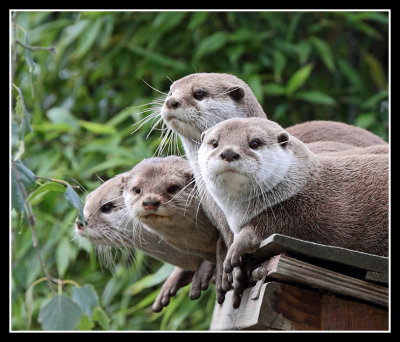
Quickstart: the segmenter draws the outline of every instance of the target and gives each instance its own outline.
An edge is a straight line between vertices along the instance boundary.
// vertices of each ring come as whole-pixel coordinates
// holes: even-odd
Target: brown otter
[[[111,253],[113,247],[129,252],[133,249],[137,249],[157,259],[177,266],[163,286],[153,305],[153,311],[158,312],[169,303],[170,297],[176,294],[179,288],[192,282],[190,295],[192,299],[198,298],[202,290],[206,290],[213,271],[213,265],[205,263],[200,257],[184,253],[162,240],[160,236],[144,228],[141,223],[133,218],[125,207],[122,195],[123,185],[122,181],[123,177],[128,175],[128,172],[116,176],[108,180],[88,195],[85,202],[84,211],[86,226],[77,219],[75,227],[75,231],[78,235],[86,238],[93,243],[101,261],[109,267],[114,262]]]
[[[232,235],[225,217],[223,213],[207,190],[199,170],[197,157],[201,133],[211,127],[220,122],[233,117],[255,117],[266,118],[266,115],[249,86],[244,81],[233,75],[214,73],[197,73],[181,78],[173,83],[161,109],[161,116],[168,129],[166,136],[172,131],[178,134],[181,139],[186,155],[193,169],[197,186],[202,199],[202,205],[207,215],[215,226],[220,230],[223,241],[218,243],[217,256],[217,266],[216,287],[218,304],[223,302],[225,293],[231,286],[222,271],[222,263],[226,252],[225,248],[232,242]],[[355,127],[356,132],[365,134],[365,145],[373,145],[382,140],[365,130],[361,130]],[[293,128],[303,137],[307,136],[307,132],[314,136],[314,124],[308,131],[307,124]],[[325,129],[320,134],[326,133],[324,139],[328,141],[335,141],[338,134],[335,130]],[[352,144],[353,134],[351,130],[352,126],[345,126],[346,144]],[[333,123],[334,128],[340,130],[337,123]],[[328,126],[333,122],[325,121],[324,123]],[[359,139],[358,134],[355,146],[357,146]]]
[[[163,158],[158,157],[141,160],[124,178],[123,196],[126,208],[131,216],[142,223],[143,227],[161,236],[163,240],[172,245],[183,253],[189,253],[215,263],[215,251],[218,232],[204,213],[197,198],[195,185],[193,179],[193,173],[188,161],[183,158],[175,156],[170,156]]]
[[[203,139],[198,158],[200,169],[207,188],[224,213],[235,236],[224,263],[225,272],[231,272],[232,268],[239,265],[242,255],[255,252],[262,240],[274,233],[278,233],[319,243],[342,247],[383,256],[388,256],[388,154],[346,154],[339,156],[320,155],[311,152],[303,142],[287,133],[280,125],[267,119],[255,118],[233,118],[220,123],[201,134]]]

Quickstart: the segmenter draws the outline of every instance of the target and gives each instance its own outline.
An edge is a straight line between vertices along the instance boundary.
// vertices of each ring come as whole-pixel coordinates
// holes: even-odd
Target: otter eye
[[[197,90],[199,91],[195,91],[193,94],[193,97],[197,100],[201,100],[206,96],[206,92],[205,92],[201,90]]]
[[[140,194],[141,193],[141,189],[137,187],[134,187],[132,190],[133,193],[136,194]]]
[[[260,143],[258,140],[252,140],[251,142],[250,140],[249,147],[252,149],[257,149],[259,147]]]
[[[115,206],[111,203],[109,203],[111,202],[107,203],[101,206],[100,209],[103,213],[106,213],[112,210]]]
[[[172,185],[167,188],[167,192],[170,194],[175,194],[179,189],[180,188],[176,185]]]
[[[210,144],[214,147],[212,148],[217,148],[218,146],[218,142],[214,139],[210,141]]]

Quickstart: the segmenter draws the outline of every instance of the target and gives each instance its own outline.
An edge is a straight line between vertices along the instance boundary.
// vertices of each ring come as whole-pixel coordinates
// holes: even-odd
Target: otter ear
[[[227,90],[229,95],[233,100],[238,101],[242,99],[245,95],[245,91],[243,87],[239,85],[236,85],[231,87]]]
[[[206,134],[206,131],[203,131],[201,134],[201,144],[203,142],[205,134]]]
[[[289,136],[287,132],[282,132],[278,135],[277,139],[278,143],[283,147],[286,147],[288,144],[289,140]]]

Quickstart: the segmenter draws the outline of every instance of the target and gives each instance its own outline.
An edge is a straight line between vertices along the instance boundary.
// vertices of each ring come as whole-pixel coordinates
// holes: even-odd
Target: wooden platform
[[[264,240],[259,249],[253,256],[253,261],[262,263],[252,272],[251,281],[256,284],[248,288],[243,293],[239,309],[232,308],[232,291],[227,292],[223,305],[215,304],[210,330],[379,330],[388,330],[388,258],[373,255],[336,247],[322,245],[275,234]]]

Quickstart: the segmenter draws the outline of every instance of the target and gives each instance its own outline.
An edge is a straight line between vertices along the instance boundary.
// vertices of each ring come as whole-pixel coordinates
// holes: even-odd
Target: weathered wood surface
[[[388,330],[388,314],[387,310],[359,302],[338,297],[331,294],[323,294],[318,291],[301,288],[290,285],[273,282],[267,282],[262,285],[259,298],[252,301],[251,296],[254,288],[248,288],[244,291],[241,304],[237,310],[232,308],[232,291],[227,292],[225,301],[222,305],[216,304],[213,315],[210,330],[342,330]]]
[[[278,279],[306,285],[311,287],[330,291],[339,294],[363,300],[375,304],[388,307],[388,288],[363,280],[352,277],[301,261],[283,254],[279,254],[260,266],[266,270],[266,276]]]
[[[388,258],[371,254],[361,252],[338,247],[319,244],[290,237],[278,234],[274,234],[269,237],[260,243],[259,250],[251,256],[256,260],[265,261],[275,255],[285,252],[292,254],[305,256],[336,263],[368,271],[374,272],[377,278],[377,274],[382,274],[387,283],[388,265]]]
[[[332,246],[328,246],[275,234],[262,242],[258,251],[251,256],[252,262],[263,265],[252,272],[253,282],[257,282],[255,286],[245,289],[239,309],[232,309],[232,291],[227,292],[223,305],[216,304],[210,328],[212,330],[241,330],[245,329],[264,330],[388,330],[388,258]],[[271,281],[274,277],[278,281]]]

